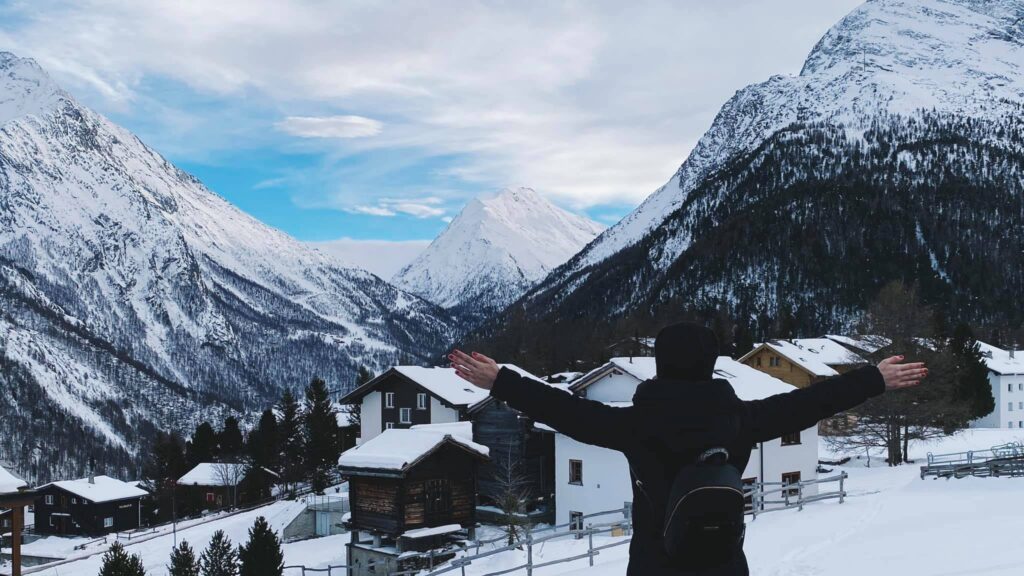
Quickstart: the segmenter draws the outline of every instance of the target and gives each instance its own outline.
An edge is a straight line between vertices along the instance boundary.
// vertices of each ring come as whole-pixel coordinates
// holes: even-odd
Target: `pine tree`
[[[339,430],[337,423],[337,416],[329,396],[326,384],[322,379],[314,378],[305,391],[305,410],[303,420],[306,443],[306,453],[305,471],[314,491],[320,493],[327,485],[329,473],[337,464],[340,453]]]
[[[361,365],[358,369],[355,384],[359,386],[368,382],[374,378],[374,374],[367,366]]]
[[[157,520],[166,520],[171,518],[173,511],[174,492],[176,488],[175,481],[183,475],[187,470],[183,443],[180,437],[175,434],[158,433],[151,451],[151,455],[144,464],[143,475],[146,480],[146,488],[152,495],[155,504]]]
[[[244,492],[256,499],[263,499],[271,496],[272,477],[268,470],[280,475],[280,451],[277,420],[272,410],[267,409],[262,414],[256,429],[252,430],[248,435],[246,443],[246,449],[249,460],[249,469],[244,481],[245,488]]]
[[[193,467],[201,463],[214,461],[216,455],[217,441],[217,435],[212,426],[207,422],[203,422],[197,426],[192,438],[186,445],[186,459],[189,467]]]
[[[986,416],[994,411],[995,403],[988,377],[988,370],[983,358],[980,348],[969,326],[961,322],[954,329],[950,345],[951,350],[956,357],[957,377],[955,388],[957,398],[968,405],[968,418],[974,419]]]
[[[187,541],[182,541],[178,546],[172,549],[170,560],[171,564],[167,567],[169,576],[199,576],[200,572],[200,566],[198,561],[192,548]]]
[[[202,576],[238,576],[238,555],[230,540],[221,529],[214,533],[209,545],[200,557],[200,568]]]
[[[118,542],[114,542],[102,558],[102,565],[98,576],[145,576],[145,571],[141,559],[138,555],[131,555],[130,557],[124,549],[123,545]]]
[[[276,533],[271,530],[265,518],[260,515],[249,531],[249,539],[247,543],[239,547],[239,556],[241,563],[240,576],[281,576],[283,572],[283,553],[281,549],[281,543]]]
[[[280,416],[278,427],[278,434],[280,445],[281,478],[287,483],[292,484],[301,480],[303,473],[303,456],[305,449],[299,404],[290,390],[285,390],[278,405]]]
[[[222,461],[227,461],[232,462],[236,461],[242,452],[243,444],[243,438],[238,421],[234,416],[230,416],[225,419],[223,428],[218,437],[218,444],[220,457]]]

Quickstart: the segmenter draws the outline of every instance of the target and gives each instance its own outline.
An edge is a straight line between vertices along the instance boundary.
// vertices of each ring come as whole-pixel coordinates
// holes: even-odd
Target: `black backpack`
[[[686,571],[701,571],[724,565],[737,556],[742,548],[745,531],[744,519],[745,501],[740,470],[727,463],[729,453],[723,448],[713,448],[702,453],[695,464],[684,466],[677,475],[668,494],[663,536],[663,544],[668,557],[677,568]]]

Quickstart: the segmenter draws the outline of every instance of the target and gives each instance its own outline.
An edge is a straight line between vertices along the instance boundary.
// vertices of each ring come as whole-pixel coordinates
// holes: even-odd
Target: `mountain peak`
[[[482,195],[471,200],[448,226],[418,258],[397,274],[393,280],[397,285],[446,308],[456,308],[478,303],[477,309],[487,312],[496,311],[510,303],[532,285],[576,253],[601,232],[601,226],[587,219],[558,208],[532,188],[503,189],[496,194]]]
[[[41,115],[55,108],[59,102],[70,98],[35,61],[29,58],[21,58],[12,53],[0,51],[0,126],[17,119],[32,115]]]

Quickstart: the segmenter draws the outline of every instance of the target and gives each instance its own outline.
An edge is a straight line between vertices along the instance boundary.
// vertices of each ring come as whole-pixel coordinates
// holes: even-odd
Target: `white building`
[[[569,522],[577,515],[621,508],[633,500],[627,462],[622,453],[581,443],[557,432],[555,442],[556,464],[556,521],[560,524]],[[758,481],[775,482],[817,479],[818,435],[815,426],[792,436],[755,446],[743,477],[748,484]],[[656,374],[655,359],[648,357],[613,359],[574,382],[570,388],[577,394],[612,405],[628,406],[638,385]],[[716,363],[715,377],[728,380],[741,400],[754,400],[792,391],[794,387],[723,355]],[[811,494],[815,488],[809,487],[804,493]]]
[[[972,427],[987,428],[1024,428],[1024,351],[1005,350],[979,341],[979,345],[989,372],[989,379],[995,404],[995,410],[987,416],[972,422]]]

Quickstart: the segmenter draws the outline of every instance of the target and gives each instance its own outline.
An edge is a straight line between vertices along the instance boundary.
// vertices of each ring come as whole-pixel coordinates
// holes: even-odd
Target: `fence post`
[[[843,471],[840,476],[839,485],[839,492],[840,490],[839,501],[841,505],[844,501],[845,494],[844,489],[844,481],[847,476],[847,472]]]
[[[798,511],[802,511],[804,502],[803,501],[803,487],[804,485],[802,481],[797,482],[798,492]]]
[[[429,570],[433,572],[434,564],[434,549],[432,548],[429,552]]]
[[[532,544],[532,535],[528,531],[527,536],[527,561],[526,570],[527,576],[532,576],[533,563]]]
[[[593,542],[593,528],[591,523],[588,527],[588,556],[589,564],[591,567],[594,565]]]

